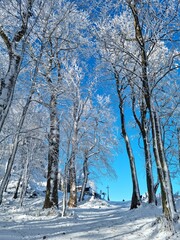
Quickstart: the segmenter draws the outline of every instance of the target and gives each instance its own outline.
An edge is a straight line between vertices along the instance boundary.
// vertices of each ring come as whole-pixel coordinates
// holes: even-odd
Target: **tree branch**
[[[12,51],[12,46],[10,41],[8,37],[4,31],[2,26],[0,24],[0,35],[7,47],[8,51]]]

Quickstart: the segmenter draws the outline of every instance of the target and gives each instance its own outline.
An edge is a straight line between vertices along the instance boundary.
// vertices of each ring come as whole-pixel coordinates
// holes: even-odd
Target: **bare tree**
[[[81,125],[80,124],[83,115],[88,101],[90,96],[89,93],[83,100],[82,95],[82,91],[80,86],[81,84],[82,78],[80,73],[80,69],[78,69],[78,67],[75,62],[73,68],[71,78],[71,84],[72,104],[72,128],[71,151],[68,162],[69,162],[69,171],[70,191],[70,196],[69,201],[68,203],[69,207],[76,207],[77,205],[77,199],[76,178],[76,163],[75,165],[76,157],[78,152],[79,138],[79,133]]]
[[[121,80],[118,72],[115,68],[114,70],[115,77],[116,83],[116,85],[119,101],[120,116],[121,122],[121,129],[122,135],[124,139],[126,146],[127,153],[129,158],[131,170],[132,179],[133,187],[133,191],[131,203],[131,209],[136,208],[137,208],[137,206],[141,204],[140,193],[137,175],[136,171],[135,160],[130,142],[126,129],[125,119],[124,108],[124,104],[126,97],[124,94],[124,91],[127,87],[126,82],[124,83],[123,79]]]

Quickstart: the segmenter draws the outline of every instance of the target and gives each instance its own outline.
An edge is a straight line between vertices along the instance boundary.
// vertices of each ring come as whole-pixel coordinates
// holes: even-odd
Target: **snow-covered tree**
[[[164,0],[163,4],[159,1],[126,1],[113,2],[115,8],[112,15],[111,9],[104,11],[101,15],[102,17],[100,23],[97,27],[96,35],[101,47],[101,55],[106,62],[110,62],[112,66],[116,68],[116,73],[121,74],[122,78],[126,82],[125,89],[130,85],[134,95],[133,101],[140,99],[137,94],[144,100],[139,106],[144,109],[140,116],[145,116],[145,122],[150,124],[154,157],[156,161],[157,169],[161,187],[163,211],[166,218],[169,222],[177,220],[177,215],[175,210],[170,178],[162,137],[162,122],[160,118],[160,110],[156,101],[158,98],[154,96],[158,94],[161,84],[166,88],[166,84],[167,76],[179,68],[179,52],[176,43],[178,28],[177,24],[179,17],[179,3],[173,1],[170,3]],[[140,113],[139,109],[139,115],[134,114],[137,121]],[[140,122],[136,121],[141,129]],[[102,16],[106,13],[106,19]],[[119,85],[117,90],[121,89]]]
[[[134,66],[129,62],[129,57],[122,53],[124,48],[127,44],[130,52],[131,46],[124,42],[119,34],[119,31],[123,31],[125,29],[129,29],[128,33],[131,37],[132,33],[131,32],[131,28],[128,24],[126,27],[126,21],[129,25],[129,22],[124,19],[128,16],[127,12],[120,17],[116,15],[112,21],[103,18],[104,21],[97,23],[97,35],[98,47],[102,62],[104,62],[105,66],[104,68],[107,68],[112,79],[113,78],[116,84],[116,90],[119,101],[119,105],[121,125],[121,132],[125,143],[126,149],[130,163],[133,190],[131,208],[136,208],[141,203],[140,197],[140,193],[137,174],[136,172],[135,159],[130,141],[128,134],[126,121],[126,117],[124,113],[125,103],[127,104],[128,100],[128,96],[130,93],[128,86],[129,86],[128,80],[128,76],[125,70],[128,67]]]
[[[109,96],[105,96],[97,95],[92,102],[87,105],[86,110],[86,114],[84,115],[85,119],[82,123],[82,126],[80,131],[81,137],[80,147],[79,148],[80,152],[80,156],[82,155],[83,162],[82,173],[82,188],[81,193],[79,199],[81,202],[84,198],[84,192],[88,181],[92,179],[93,172],[98,168],[98,175],[101,176],[108,175],[113,178],[116,174],[114,170],[112,169],[111,165],[113,161],[114,156],[117,152],[118,141],[117,138],[117,129],[113,126],[116,120],[112,112],[111,107],[111,101]],[[89,116],[89,118],[86,117]]]
[[[38,67],[37,71],[38,75],[38,82],[36,85],[36,101],[47,107],[49,109],[50,117],[50,122],[48,139],[49,143],[48,163],[47,184],[46,196],[44,204],[44,208],[48,208],[54,206],[58,206],[58,180],[59,146],[60,141],[59,134],[59,121],[61,109],[61,100],[68,98],[68,83],[67,78],[69,69],[66,69],[66,64],[71,60],[72,56],[76,58],[81,50],[87,42],[86,38],[85,29],[88,23],[87,16],[84,12],[77,9],[76,5],[72,2],[63,0],[58,2],[53,0],[54,1],[46,1],[42,11],[39,16],[38,21],[34,30],[34,34],[31,40],[31,56],[33,61],[38,63]]]
[[[1,21],[0,28],[0,33],[1,43],[3,42],[1,49],[1,54],[3,54],[4,61],[3,68],[1,68],[1,73],[2,73],[1,77],[0,90],[0,132],[2,129],[3,125],[8,113],[13,98],[14,90],[19,73],[24,54],[24,50],[25,50],[29,35],[35,22],[32,20],[30,25],[30,19],[34,19],[36,21],[37,16],[33,7],[35,1],[31,0],[25,1],[26,0],[20,1],[13,0],[13,1],[7,0],[9,1],[1,1],[0,10]]]

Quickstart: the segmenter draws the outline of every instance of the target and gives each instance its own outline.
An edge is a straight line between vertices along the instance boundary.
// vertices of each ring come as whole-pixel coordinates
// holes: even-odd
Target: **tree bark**
[[[25,164],[23,176],[22,181],[22,186],[20,196],[20,204],[22,207],[23,203],[24,197],[26,195],[28,183],[29,181],[29,161],[28,156],[25,163]]]
[[[77,207],[77,194],[76,181],[76,177],[75,160],[75,153],[73,152],[69,162],[70,166],[69,165],[69,170],[70,186],[70,195],[68,205],[70,207]]]
[[[154,188],[154,182],[152,170],[152,162],[150,150],[149,137],[148,138],[149,132],[147,122],[148,121],[146,118],[147,110],[146,103],[145,105],[143,98],[140,106],[141,120],[139,120],[136,114],[135,109],[135,97],[134,90],[132,85],[131,83],[132,93],[132,108],[134,117],[136,122],[139,127],[140,131],[142,135],[144,148],[145,159],[146,167],[146,179],[148,194],[148,202],[151,203],[155,203],[156,205],[156,198]]]
[[[65,171],[64,175],[63,188],[63,202],[62,211],[62,215],[61,215],[62,217],[66,216],[67,206],[67,184],[68,170],[68,166],[66,162],[65,168],[64,172]]]
[[[148,194],[148,202],[151,203],[156,203],[156,198],[154,188],[154,182],[152,170],[152,163],[150,151],[149,141],[147,133],[143,132],[145,133],[142,133],[143,138],[144,148],[146,163],[146,178]]]
[[[75,161],[78,145],[78,123],[79,119],[78,112],[79,103],[79,99],[75,99],[74,105],[73,108],[73,121],[74,121],[73,125],[73,129],[72,146],[72,150],[69,162],[69,170],[70,188],[70,195],[68,205],[70,207],[77,207],[77,195],[76,180],[76,176]]]
[[[51,96],[50,105],[50,130],[48,138],[49,142],[48,161],[48,167],[47,180],[46,193],[45,200],[43,208],[59,207],[58,206],[58,173],[59,153],[59,121],[57,111],[57,98],[56,94],[52,94]]]
[[[163,199],[162,197],[162,203],[165,215],[165,217],[171,221],[176,221],[178,218],[176,211],[175,203],[173,193],[171,181],[168,167],[164,151],[164,147],[163,144],[161,131],[159,119],[156,112],[154,112],[155,132],[156,130],[157,142],[158,151],[160,158],[162,167],[162,171],[164,178],[163,180],[165,184],[164,184],[165,186],[163,188],[163,194],[167,194],[166,195]],[[168,199],[168,203],[167,201]]]
[[[83,173],[84,175],[82,187],[79,199],[80,202],[84,200],[84,196],[86,187],[88,180],[89,171],[88,170],[88,158],[86,152],[85,154],[83,166]]]
[[[20,175],[20,176],[18,180],[18,181],[15,192],[13,198],[16,199],[18,198],[18,194],[19,188],[21,182],[22,176],[22,171]]]

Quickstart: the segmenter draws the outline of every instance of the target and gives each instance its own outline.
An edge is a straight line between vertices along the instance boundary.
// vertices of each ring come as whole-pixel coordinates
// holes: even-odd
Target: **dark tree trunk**
[[[136,114],[135,109],[135,100],[136,102],[135,96],[133,83],[130,82],[131,87],[132,91],[132,105],[133,115],[138,126],[142,135],[143,142],[144,148],[145,159],[146,167],[146,179],[148,194],[148,202],[151,203],[155,203],[156,205],[156,198],[154,190],[154,183],[152,169],[152,162],[150,150],[149,137],[149,129],[147,116],[147,108],[143,98],[142,97],[140,108],[141,120],[139,120]]]
[[[123,106],[123,100],[120,96],[120,106],[121,124],[122,134],[125,142],[126,148],[130,163],[130,165],[132,180],[133,190],[131,204],[131,209],[136,208],[141,204],[140,194],[139,187],[136,170],[135,161],[132,150],[130,143],[129,138],[126,132],[125,124],[125,120]]]
[[[146,178],[148,194],[148,202],[151,203],[156,203],[156,200],[154,188],[154,183],[152,171],[152,163],[151,158],[149,145],[149,141],[146,134],[144,135],[143,133],[144,137],[143,135],[144,148],[146,163]]]
[[[52,94],[50,104],[50,131],[48,137],[49,142],[48,161],[48,167],[47,180],[46,193],[45,200],[43,208],[59,207],[58,206],[58,173],[59,153],[59,122],[57,112],[57,98],[56,94]]]
[[[86,187],[88,180],[89,171],[88,170],[88,158],[86,152],[85,154],[83,166],[83,173],[84,175],[82,187],[79,199],[79,201],[83,201],[84,200],[84,196]]]
[[[17,199],[18,195],[19,187],[21,182],[22,176],[22,172],[18,180],[18,181],[15,192],[13,198],[16,199]]]
[[[76,180],[76,176],[75,161],[75,154],[73,153],[70,159],[69,173],[70,185],[70,196],[68,204],[69,207],[77,207],[77,195]]]
[[[131,174],[132,178],[132,182],[133,190],[131,204],[131,209],[136,208],[141,204],[140,194],[139,187],[136,170],[135,161],[129,138],[126,131],[125,121],[124,110],[124,99],[122,95],[122,93],[124,90],[125,86],[123,86],[123,82],[121,86],[120,85],[119,81],[119,76],[118,72],[114,69],[115,72],[114,73],[116,81],[117,95],[118,93],[119,103],[120,114],[121,124],[121,130],[123,138],[125,143],[128,156],[130,164]]]

